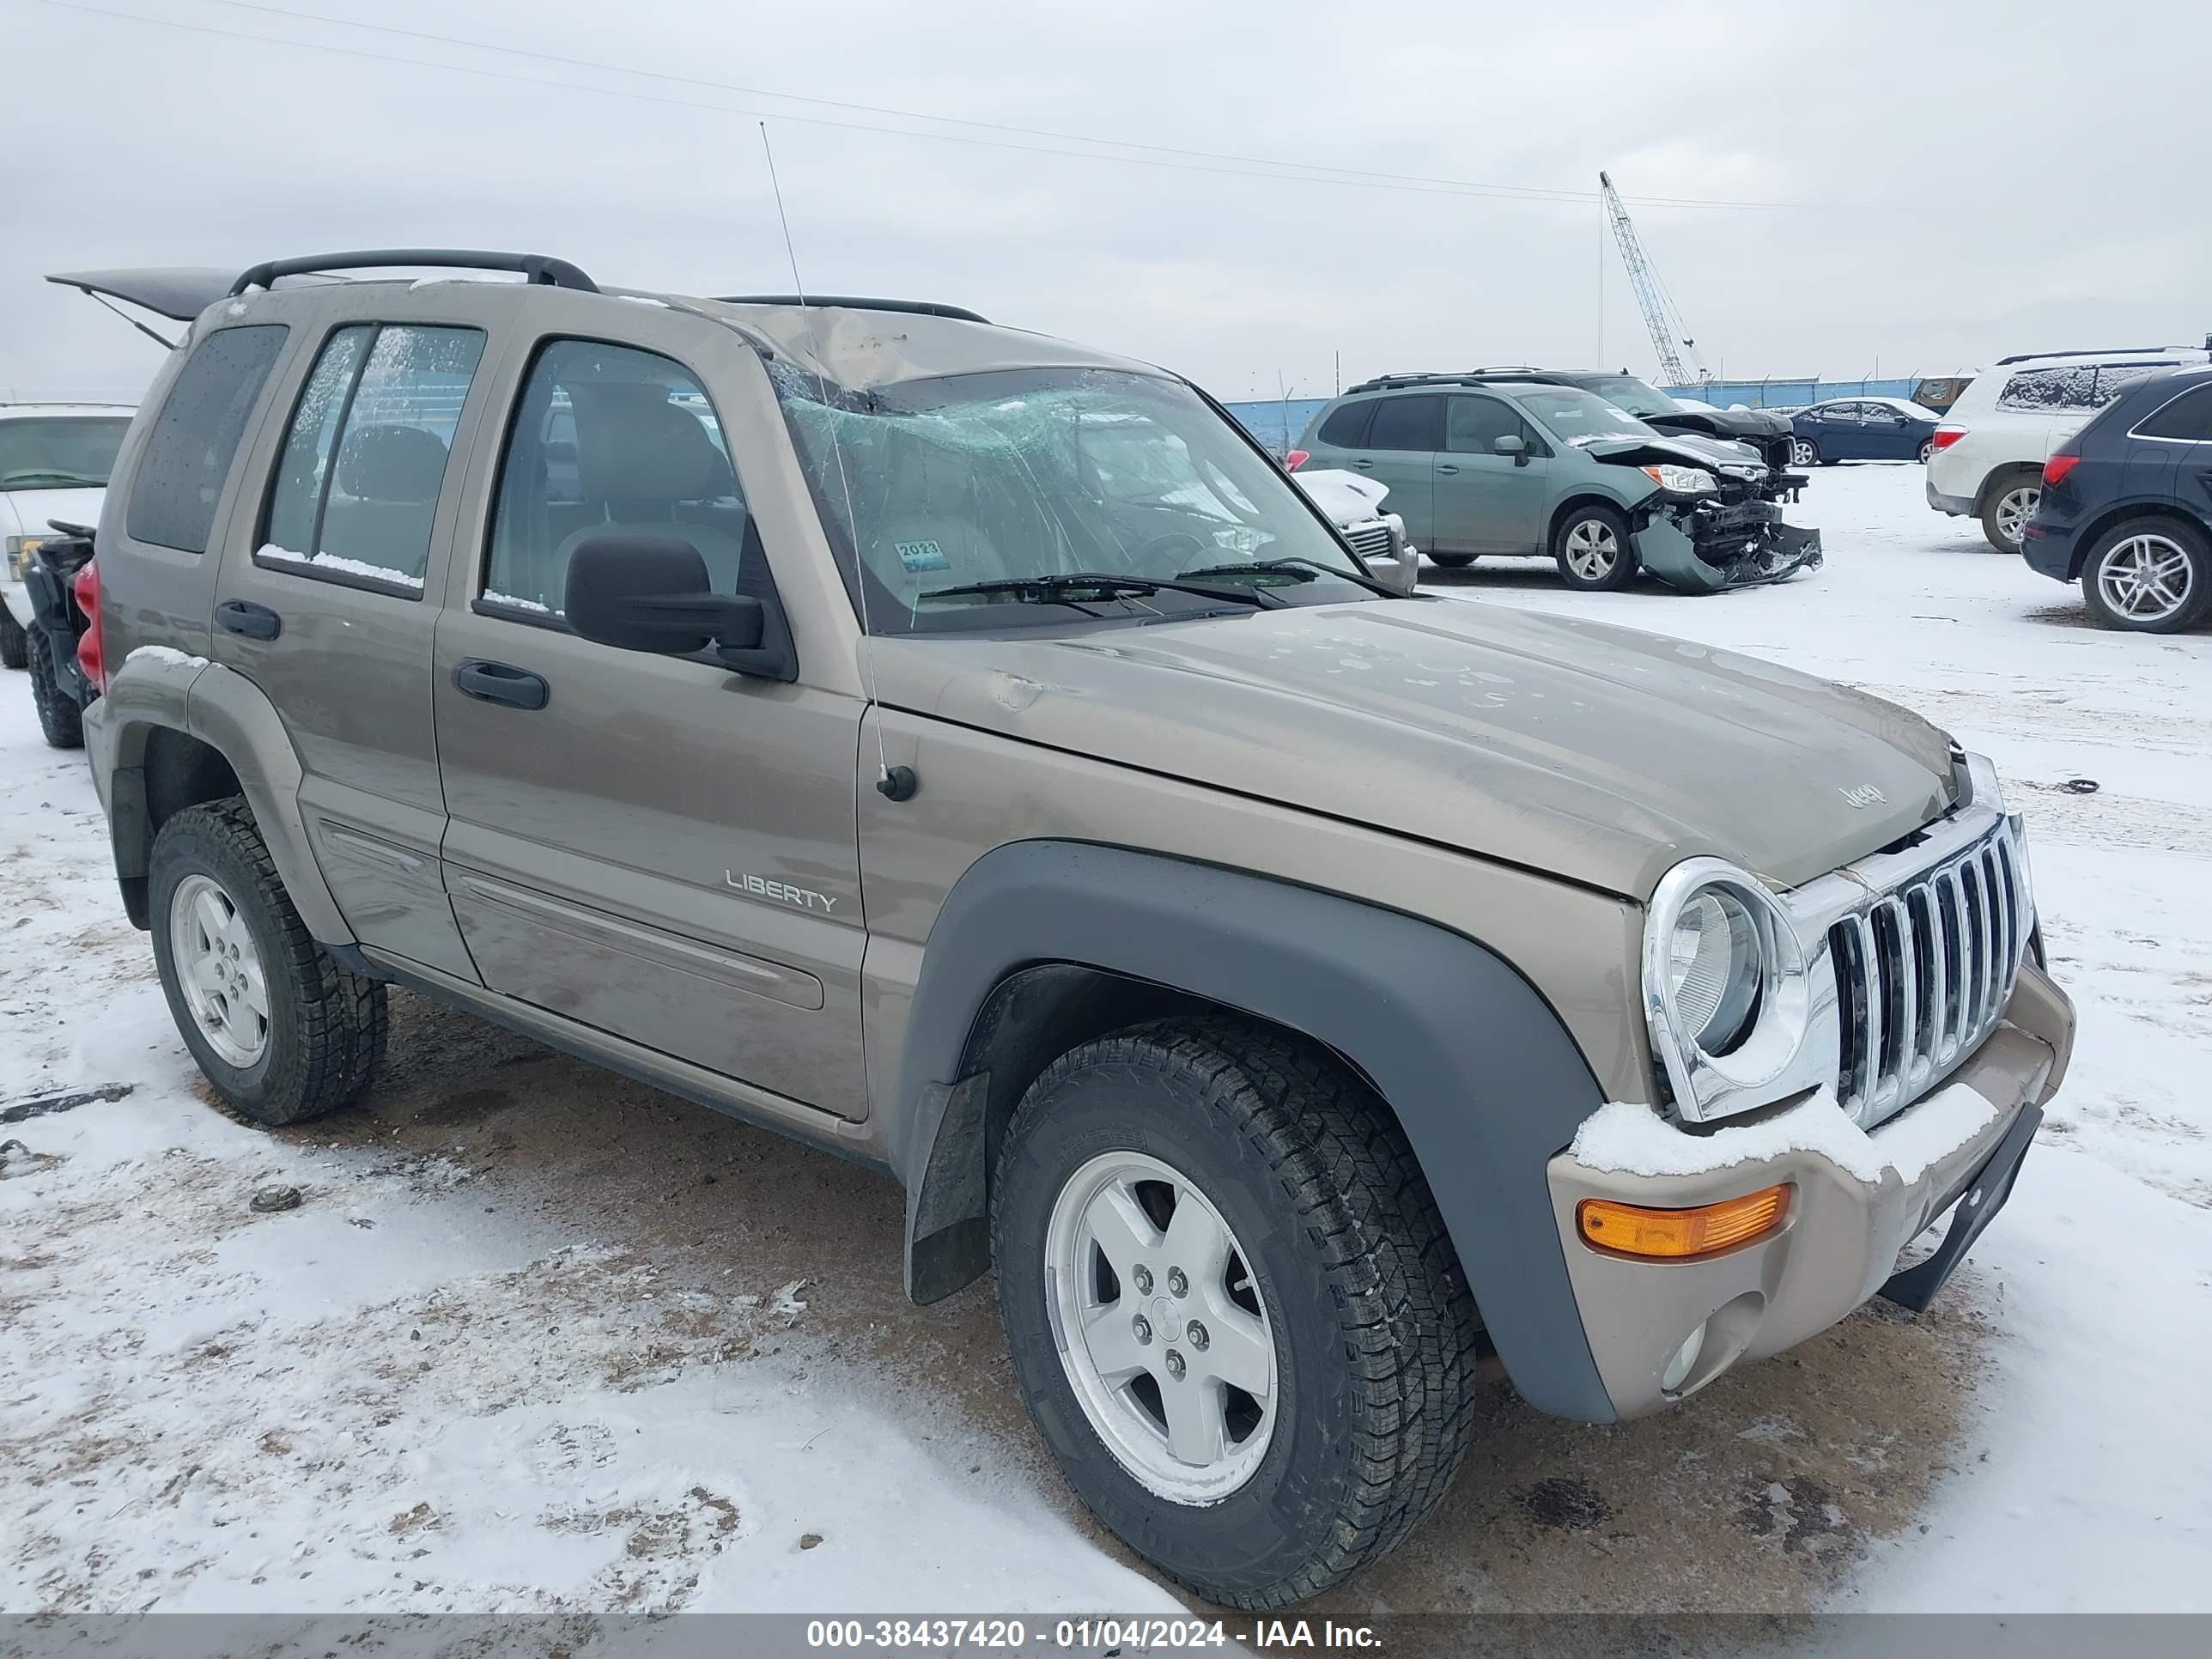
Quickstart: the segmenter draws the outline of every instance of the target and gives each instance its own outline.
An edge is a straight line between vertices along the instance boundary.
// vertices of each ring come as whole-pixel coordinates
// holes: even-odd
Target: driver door
[[[1436,520],[1440,545],[1449,551],[1520,554],[1540,550],[1548,488],[1549,451],[1516,411],[1502,399],[1485,393],[1454,394],[1448,399],[1443,452],[1437,456],[1435,474]],[[1496,441],[1505,437],[1519,438],[1524,447],[1520,458],[1498,453]]]

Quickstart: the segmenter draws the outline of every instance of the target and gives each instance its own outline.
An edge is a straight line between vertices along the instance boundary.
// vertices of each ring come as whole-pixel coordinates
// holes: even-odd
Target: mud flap
[[[1952,1211],[1949,1224],[1942,1243],[1930,1256],[1890,1278],[1876,1294],[1915,1314],[1924,1311],[1977,1237],[2008,1200],[2019,1170],[2043,1116],[2041,1109],[2032,1103],[2025,1104],[2008,1132],[1974,1175]]]

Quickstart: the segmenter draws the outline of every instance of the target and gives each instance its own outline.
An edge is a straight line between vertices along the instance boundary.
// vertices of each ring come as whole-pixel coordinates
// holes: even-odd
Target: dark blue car
[[[2212,367],[2197,366],[2158,373],[2136,382],[2051,455],[2045,464],[2039,501],[2025,529],[2021,552],[2031,568],[2062,581],[2081,581],[2090,611],[2108,628],[2170,634],[2192,626],[2212,607]]]
[[[1849,460],[1927,460],[1938,417],[1935,412],[1901,398],[1863,397],[1824,402],[1797,411],[1792,416],[1792,465],[1800,468]]]

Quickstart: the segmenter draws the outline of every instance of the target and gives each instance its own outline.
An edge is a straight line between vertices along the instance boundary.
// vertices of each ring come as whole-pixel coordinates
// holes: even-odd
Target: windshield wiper
[[[1069,592],[1091,592],[1103,599],[1124,596],[1142,596],[1164,590],[1194,594],[1202,598],[1258,607],[1281,606],[1285,602],[1261,590],[1242,587],[1216,587],[1185,580],[1094,573],[1073,573],[997,579],[925,591],[916,597],[921,601],[976,595],[1007,594],[1020,597],[1032,596],[1044,602],[1074,605]]]
[[[1398,593],[1366,573],[1345,570],[1324,562],[1293,555],[1275,559],[1218,565],[1178,573],[1178,580],[1236,576],[1248,572],[1292,575],[1307,581],[1318,574],[1352,582],[1386,597],[1402,597]]]

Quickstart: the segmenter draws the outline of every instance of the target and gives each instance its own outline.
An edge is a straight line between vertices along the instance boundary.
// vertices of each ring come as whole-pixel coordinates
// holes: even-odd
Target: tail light
[[[1293,448],[1289,451],[1284,459],[1286,470],[1294,472],[1306,461],[1310,459],[1310,453],[1302,449]]]
[[[2042,476],[2044,486],[2048,487],[2058,485],[2069,476],[2081,459],[2078,453],[2069,453],[2062,451],[2049,457],[2045,464]]]
[[[77,645],[77,664],[89,683],[103,693],[106,690],[102,647],[99,586],[95,560],[88,562],[73,577],[70,593],[88,620],[88,626]]]
[[[1939,452],[1948,447],[1965,435],[1966,429],[1960,426],[1940,424],[1934,430],[1931,439],[1932,450]]]

